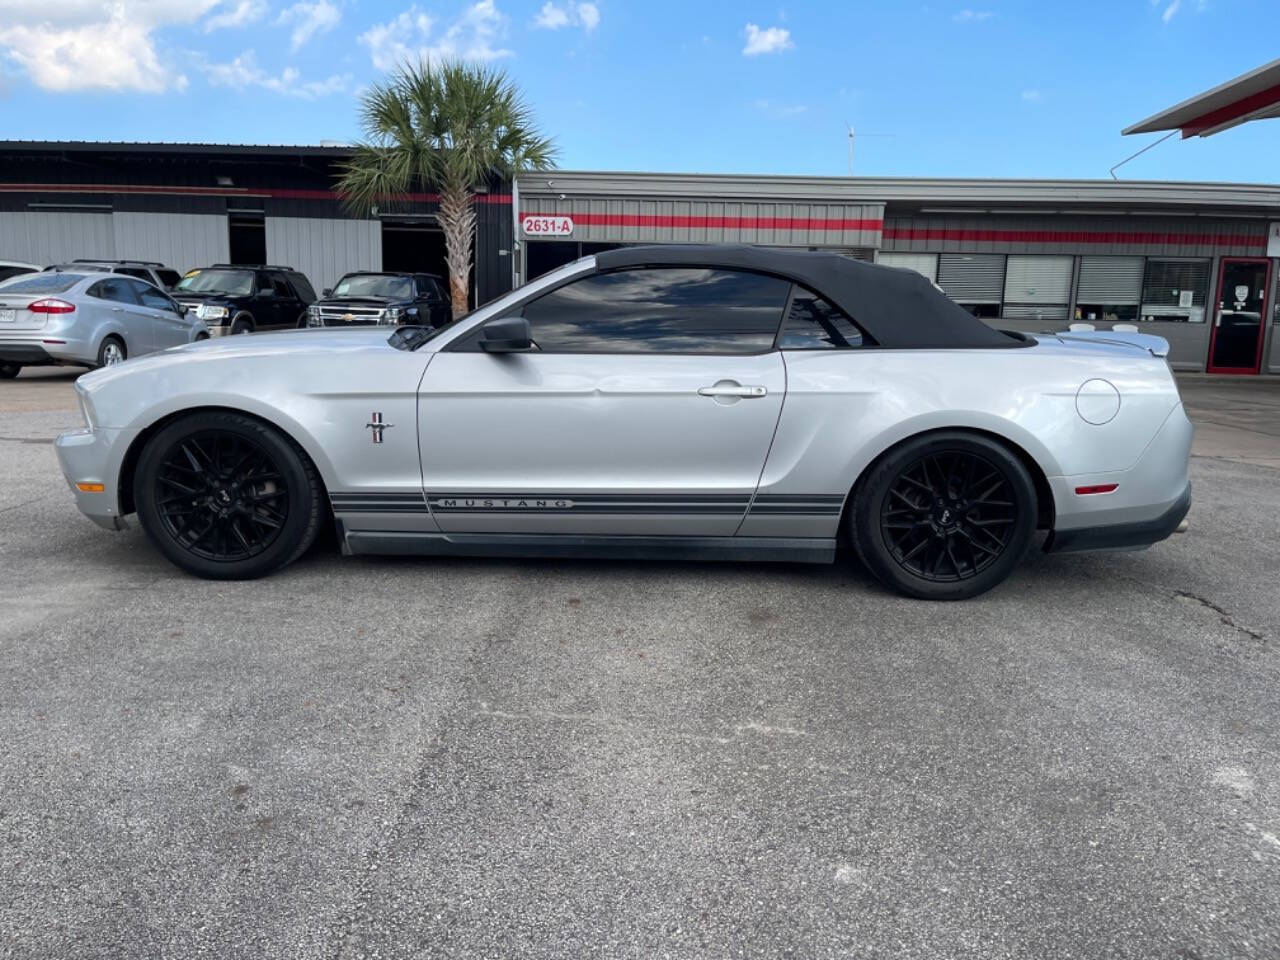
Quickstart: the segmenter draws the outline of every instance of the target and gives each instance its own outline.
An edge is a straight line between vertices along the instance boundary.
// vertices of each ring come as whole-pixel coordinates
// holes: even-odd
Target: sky
[[[507,71],[523,91],[542,131],[554,137],[561,169],[834,175],[849,173],[849,126],[855,128],[853,173],[874,176],[1039,177],[1106,178],[1109,168],[1157,138],[1119,136],[1121,128],[1275,58],[1280,19],[1278,0],[989,0],[778,3],[632,0],[0,0],[0,138],[258,143],[349,142],[360,135],[357,106],[361,92],[407,58],[452,56],[480,60]],[[1244,125],[1208,139],[1168,140],[1120,168],[1125,178],[1273,182],[1280,180],[1280,119]]]

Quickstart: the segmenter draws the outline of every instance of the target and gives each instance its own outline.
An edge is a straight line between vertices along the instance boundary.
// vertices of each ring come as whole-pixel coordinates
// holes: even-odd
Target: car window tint
[[[90,287],[89,294],[99,299],[134,305],[138,302],[131,287],[136,281],[121,277],[102,280]]]
[[[149,308],[173,312],[176,309],[169,297],[150,284],[135,281],[134,285],[137,296],[142,305]]]
[[[29,268],[10,266],[0,267],[0,281],[2,281],[18,275],[27,274],[35,272]]]
[[[113,272],[150,282],[151,276],[149,272],[143,268],[123,267],[116,267]]]
[[[317,299],[314,290],[304,275],[297,272],[293,272],[288,275],[289,279],[292,284],[294,290],[301,300],[307,303],[313,302]]]
[[[272,275],[272,279],[276,293],[279,298],[292,298],[293,294],[288,284],[281,275]]]
[[[5,293],[40,294],[64,292],[85,278],[83,274],[52,272],[44,272],[37,274],[20,275],[4,282]]]
[[[259,273],[256,277],[256,290],[259,292],[270,290],[274,292],[274,287],[272,279],[270,275],[265,273]]]
[[[796,285],[780,345],[784,349],[848,349],[860,347],[869,342],[850,318],[842,311],[811,291]]]
[[[772,349],[790,287],[787,281],[759,274],[731,270],[696,268],[656,268],[619,271],[591,276],[552,291],[526,305],[523,312],[538,348],[548,352],[635,352],[751,354]]]
[[[158,276],[166,288],[172,289],[178,284],[181,278],[177,271],[166,269],[160,269],[156,271]]]

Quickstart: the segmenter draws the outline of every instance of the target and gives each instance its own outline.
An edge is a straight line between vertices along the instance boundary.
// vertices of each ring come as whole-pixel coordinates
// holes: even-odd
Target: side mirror
[[[322,290],[322,297],[327,298],[331,297],[333,294],[333,288],[327,287]]]
[[[490,322],[484,326],[478,343],[481,349],[488,353],[507,353],[527,351],[533,347],[530,327],[528,321],[522,317],[508,317]]]

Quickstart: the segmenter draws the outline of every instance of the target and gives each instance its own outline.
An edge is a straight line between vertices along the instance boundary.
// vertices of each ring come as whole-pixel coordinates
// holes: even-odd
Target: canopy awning
[[[1280,117],[1280,58],[1252,71],[1171,107],[1123,130],[1123,135],[1180,130],[1184,139],[1194,136],[1206,137],[1251,120]]]

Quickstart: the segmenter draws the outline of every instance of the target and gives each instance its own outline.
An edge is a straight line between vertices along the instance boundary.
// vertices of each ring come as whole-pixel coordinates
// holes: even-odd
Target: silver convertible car
[[[56,449],[81,511],[109,530],[134,511],[157,548],[179,567],[203,577],[260,577],[298,558],[330,521],[346,554],[592,556],[831,562],[847,540],[883,584],[915,597],[957,600],[1003,581],[1036,542],[1049,551],[1146,548],[1179,528],[1189,508],[1188,458],[1192,432],[1159,338],[1130,333],[1028,337],[991,330],[915,273],[853,261],[834,254],[686,245],[613,250],[563,267],[442,328],[300,331],[200,343],[83,376],[76,384],[87,426],[59,436]]]

